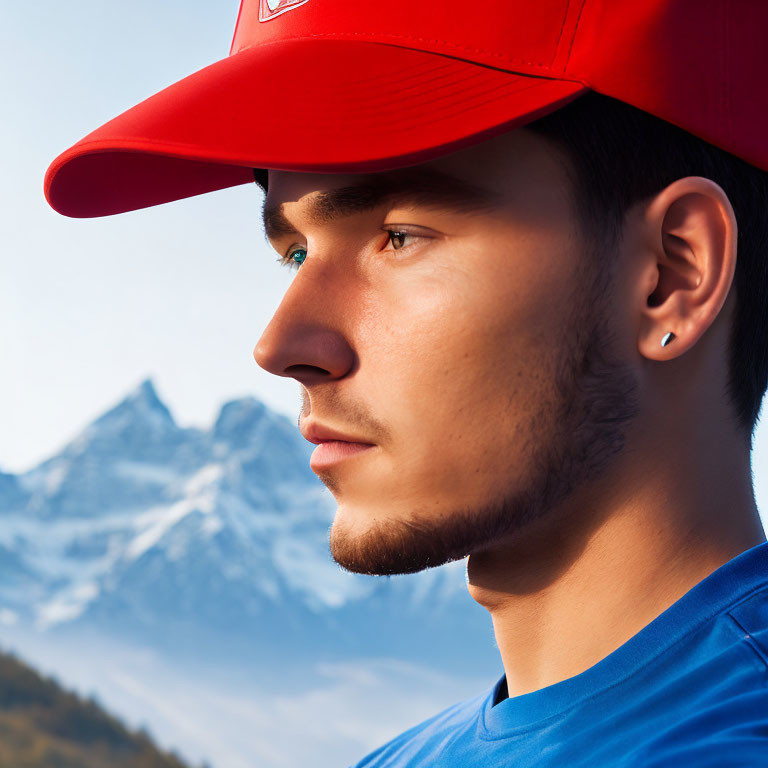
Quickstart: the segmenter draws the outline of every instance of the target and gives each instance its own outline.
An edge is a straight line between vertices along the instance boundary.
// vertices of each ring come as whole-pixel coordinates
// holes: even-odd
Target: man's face
[[[532,521],[544,519],[572,490],[598,476],[622,445],[624,424],[633,417],[634,376],[610,353],[609,289],[595,287],[604,274],[579,232],[565,171],[545,141],[523,128],[428,163],[388,173],[340,175],[270,171],[266,211],[281,207],[284,218],[271,216],[270,241],[280,255],[293,251],[305,259],[253,353],[259,365],[272,373],[295,378],[302,384],[302,419],[345,433],[376,446],[316,472],[339,504],[330,534],[331,554],[340,565],[351,571],[382,574],[413,572],[461,558],[519,536]],[[438,174],[459,178],[480,193],[467,200]],[[396,193],[339,193],[340,189],[365,182]]]

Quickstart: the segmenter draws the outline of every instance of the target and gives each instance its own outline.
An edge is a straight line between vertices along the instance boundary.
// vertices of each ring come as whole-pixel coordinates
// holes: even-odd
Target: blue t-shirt
[[[768,541],[745,551],[710,574],[619,648],[582,673],[539,690],[499,701],[506,683],[503,675],[489,691],[453,706],[405,732],[359,761],[354,768],[532,768],[768,768]]]

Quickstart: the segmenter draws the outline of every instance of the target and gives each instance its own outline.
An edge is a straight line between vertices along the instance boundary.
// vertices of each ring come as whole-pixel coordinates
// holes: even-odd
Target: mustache
[[[338,394],[338,388],[332,389],[333,383],[329,381],[326,386],[330,388],[322,391],[322,398],[315,392],[315,402],[313,403],[309,392],[304,385],[300,385],[300,404],[299,411],[296,421],[297,429],[301,431],[301,421],[314,412],[316,422],[326,424],[330,423],[338,426],[339,430],[345,430],[355,434],[365,435],[373,439],[384,441],[387,437],[388,431],[385,426],[379,423],[368,414],[361,412],[360,408],[349,407],[342,404],[341,399]]]

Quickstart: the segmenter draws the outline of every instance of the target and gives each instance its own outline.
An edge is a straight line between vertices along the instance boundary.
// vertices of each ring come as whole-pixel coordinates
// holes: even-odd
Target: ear
[[[642,239],[647,260],[640,284],[643,290],[638,342],[639,351],[644,357],[654,360],[668,360],[683,354],[698,341],[714,321],[724,304],[733,281],[737,252],[737,223],[731,203],[722,188],[711,180],[701,177],[685,177],[672,183],[646,203],[641,216]],[[660,343],[669,331],[675,336],[665,347]]]

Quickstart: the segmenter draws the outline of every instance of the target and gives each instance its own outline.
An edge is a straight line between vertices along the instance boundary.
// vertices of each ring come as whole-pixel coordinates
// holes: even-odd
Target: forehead
[[[298,233],[285,215],[283,204],[299,200],[309,195],[303,215],[310,223],[326,223],[335,219],[371,210],[383,205],[409,205],[435,208],[459,214],[489,213],[498,210],[518,194],[528,194],[536,185],[560,183],[554,161],[543,141],[529,132],[518,129],[432,161],[390,171],[355,174],[330,174],[269,170],[268,192],[263,205],[264,230],[269,239]]]

